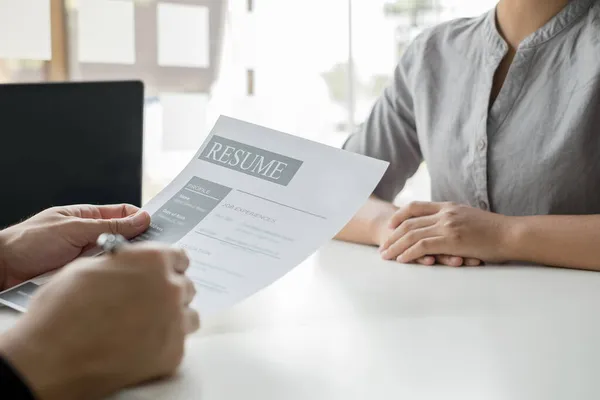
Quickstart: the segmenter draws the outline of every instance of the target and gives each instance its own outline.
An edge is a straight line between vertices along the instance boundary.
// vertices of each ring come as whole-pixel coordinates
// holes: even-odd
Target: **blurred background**
[[[373,104],[389,81],[399,57],[411,40],[424,29],[450,19],[476,16],[492,8],[496,0],[109,0],[0,0],[0,37],[13,38],[0,44],[0,83],[17,82],[140,79],[146,84],[143,201],[149,200],[184,167],[203,141],[218,116],[224,114],[337,147],[365,120]],[[425,165],[407,185],[401,197],[428,199],[429,183]]]

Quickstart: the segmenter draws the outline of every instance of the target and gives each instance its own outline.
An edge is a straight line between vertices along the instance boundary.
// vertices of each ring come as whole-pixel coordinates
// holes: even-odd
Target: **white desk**
[[[461,269],[399,265],[380,261],[375,249],[339,243],[331,243],[278,283],[218,317],[206,319],[202,332],[189,340],[186,357],[179,375],[171,380],[129,390],[116,396],[112,400],[169,399],[231,400],[235,399],[278,400],[388,399],[527,400],[583,400],[600,398],[600,273],[524,267],[493,267]],[[7,329],[18,316],[3,308],[0,312],[0,329]]]

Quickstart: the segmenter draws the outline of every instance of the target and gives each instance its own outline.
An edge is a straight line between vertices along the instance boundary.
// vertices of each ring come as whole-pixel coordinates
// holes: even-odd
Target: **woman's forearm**
[[[593,270],[600,271],[600,215],[588,215],[586,216],[547,216],[511,217],[506,250],[508,259],[566,268]]]
[[[345,227],[336,235],[336,239],[349,242],[371,245],[380,245],[382,237],[387,229],[387,226],[391,217],[396,211],[397,207],[390,203],[372,196]]]

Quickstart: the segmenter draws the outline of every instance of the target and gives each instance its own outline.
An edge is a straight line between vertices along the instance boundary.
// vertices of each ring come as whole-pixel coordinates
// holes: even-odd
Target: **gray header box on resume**
[[[156,212],[151,217],[152,222],[148,230],[133,240],[136,241],[144,241],[149,240],[167,243],[175,243],[186,235],[220,204],[223,199],[230,193],[232,189],[198,177],[192,177],[190,181],[184,186]]]
[[[298,160],[262,149],[214,135],[199,157],[199,159],[233,170],[287,187],[303,163],[303,161]]]

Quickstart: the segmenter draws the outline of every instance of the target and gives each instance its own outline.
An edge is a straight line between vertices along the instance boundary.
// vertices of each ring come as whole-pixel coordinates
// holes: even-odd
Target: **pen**
[[[104,233],[99,236],[97,240],[97,245],[102,248],[103,252],[108,253],[114,254],[120,249],[127,244],[127,240],[123,236],[119,234],[114,234]]]

